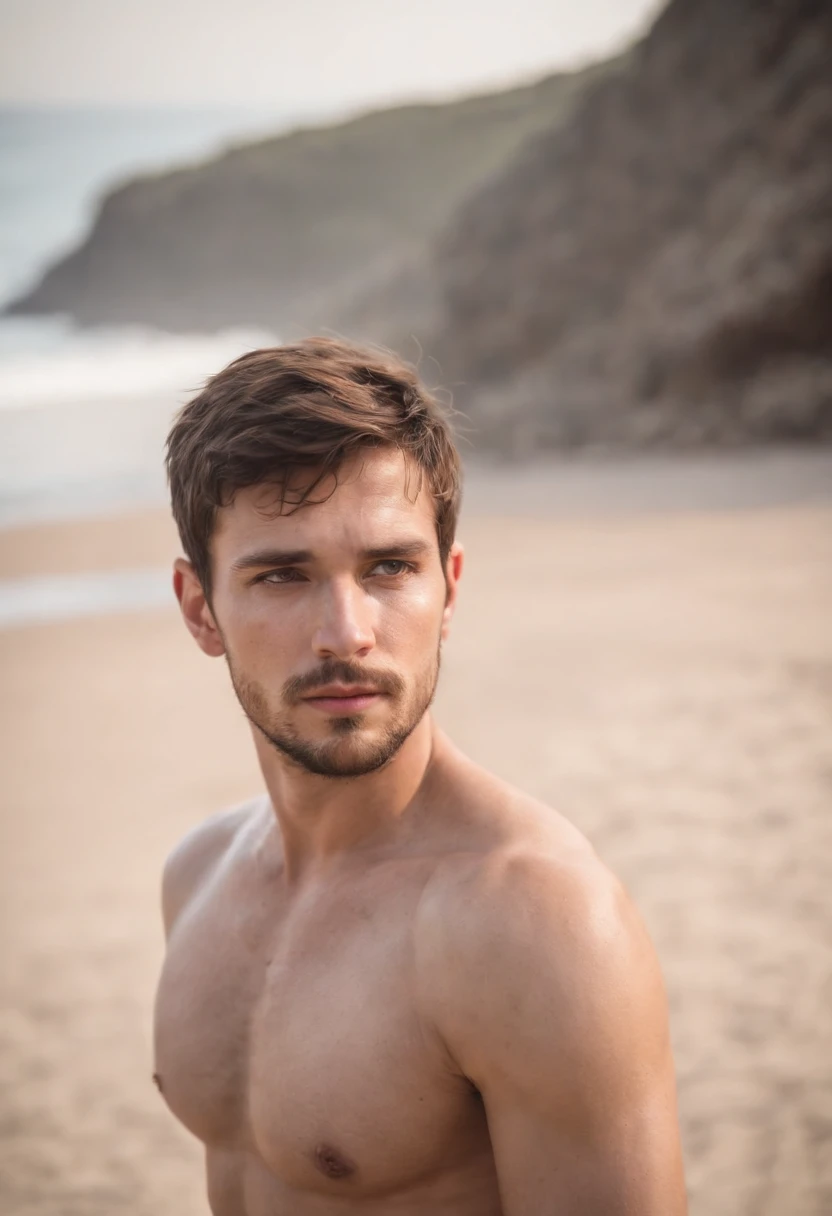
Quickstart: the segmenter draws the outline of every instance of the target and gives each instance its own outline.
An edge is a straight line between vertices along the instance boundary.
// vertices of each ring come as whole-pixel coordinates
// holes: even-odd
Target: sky
[[[296,0],[291,4],[283,0],[0,0],[0,104],[156,104],[257,106],[290,113],[336,112],[399,99],[448,96],[512,82],[600,57],[620,48],[644,29],[660,6],[656,0],[519,0],[497,4],[490,0]]]

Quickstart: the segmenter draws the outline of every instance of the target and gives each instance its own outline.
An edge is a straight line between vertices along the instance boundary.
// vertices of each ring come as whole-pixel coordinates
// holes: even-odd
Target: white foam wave
[[[123,396],[142,397],[164,394],[179,400],[199,389],[206,378],[246,351],[277,342],[275,335],[263,331],[234,329],[208,335],[195,334],[173,335],[140,328],[100,329],[80,332],[64,321],[7,320],[0,324],[0,409],[15,409],[55,404],[99,401]]]

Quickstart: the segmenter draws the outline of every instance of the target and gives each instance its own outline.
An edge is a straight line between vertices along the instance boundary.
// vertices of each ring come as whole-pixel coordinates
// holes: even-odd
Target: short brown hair
[[[334,339],[312,338],[290,345],[255,350],[239,358],[208,380],[201,392],[181,409],[168,436],[166,461],[174,516],[183,546],[207,594],[211,591],[210,544],[219,507],[230,504],[237,490],[263,483],[273,483],[281,495],[281,510],[286,504],[286,484],[293,471],[306,468],[320,471],[301,495],[291,500],[292,510],[310,499],[316,487],[361,447],[388,445],[402,450],[426,479],[435,503],[439,551],[444,565],[454,539],[461,495],[460,462],[446,413],[420,381],[414,369],[387,352],[365,349]]]

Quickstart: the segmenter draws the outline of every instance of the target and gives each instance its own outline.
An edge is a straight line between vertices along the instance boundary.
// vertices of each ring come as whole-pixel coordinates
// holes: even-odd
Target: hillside
[[[83,324],[141,322],[178,330],[258,322],[288,337],[320,327],[436,357],[440,378],[470,418],[473,442],[516,456],[553,446],[720,443],[832,439],[832,5],[826,0],[671,0],[645,39],[624,58],[580,73],[554,76],[528,87],[451,104],[410,106],[369,114],[339,126],[306,130],[235,149],[203,165],[130,182],[105,198],[88,240],[11,307],[17,312],[68,312]]]
[[[674,0],[633,55],[627,72],[600,80],[577,107],[569,123],[532,138],[514,162],[463,206],[435,249],[431,274],[442,313],[427,344],[472,420],[479,442],[521,454],[549,445],[832,438],[832,5],[826,0]]]
[[[15,313],[67,312],[83,324],[144,322],[169,329],[209,329],[252,321],[284,332],[331,323],[332,316],[395,266],[425,257],[426,243],[448,220],[463,198],[494,174],[529,136],[566,118],[575,97],[599,72],[555,75],[530,86],[448,104],[414,105],[371,113],[337,126],[303,130],[233,149],[201,165],[134,180],[110,193],[103,201],[87,241],[47,271],[41,282],[9,307]]]

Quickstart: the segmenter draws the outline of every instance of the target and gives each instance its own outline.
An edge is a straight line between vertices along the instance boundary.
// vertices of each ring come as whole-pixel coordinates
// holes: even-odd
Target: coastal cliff
[[[430,345],[481,443],[522,455],[548,445],[832,439],[832,5],[825,0],[673,0],[632,56],[627,72],[597,82],[565,126],[532,139],[502,176],[467,201],[437,246],[433,266],[443,311]]]
[[[518,457],[550,447],[830,440],[832,434],[832,4],[827,0],[672,0],[645,37],[626,57],[579,73],[558,75],[521,89],[444,105],[407,106],[234,149],[202,165],[130,182],[105,197],[88,239],[11,306],[13,313],[65,312],[85,324],[140,322],[173,330],[259,323],[288,338],[319,328],[392,345],[410,358],[421,356],[468,416],[473,444]]]
[[[525,87],[447,104],[410,105],[371,113],[334,126],[303,129],[230,149],[205,163],[131,180],[104,197],[86,241],[47,270],[42,279],[7,309],[16,314],[66,313],[84,325],[144,323],[170,330],[209,330],[253,322],[287,336],[329,324],[359,294],[383,280],[391,268],[427,259],[427,241],[442,229],[462,199],[500,169],[527,137],[567,118],[574,100],[604,68],[552,76]]]

